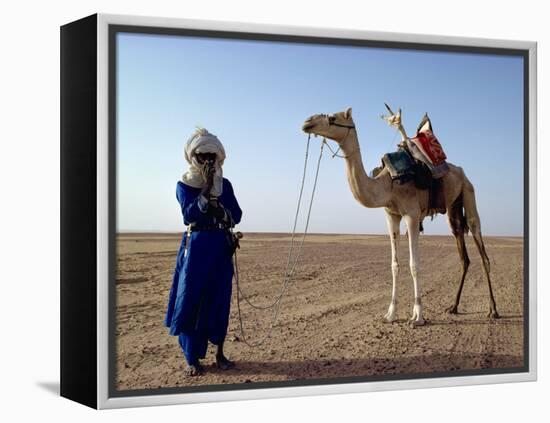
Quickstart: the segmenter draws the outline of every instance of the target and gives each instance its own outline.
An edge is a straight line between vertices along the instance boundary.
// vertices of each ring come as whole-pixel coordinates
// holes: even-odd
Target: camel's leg
[[[486,252],[481,233],[480,220],[477,210],[475,198],[474,188],[470,181],[466,178],[463,189],[463,193],[464,209],[468,226],[474,238],[475,243],[481,256],[486,281],[487,281],[490,303],[490,310],[487,317],[494,318],[498,318],[500,314],[498,314],[494,297],[489,273],[490,271],[490,263],[489,258]]]
[[[462,273],[454,304],[445,310],[452,314],[456,314],[460,299],[465,279],[470,263],[465,243],[465,238],[466,224],[462,210],[463,204],[461,200],[448,209],[448,221],[456,241],[458,251],[462,265]]]
[[[407,226],[409,243],[410,257],[410,269],[414,285],[414,300],[413,313],[410,320],[413,325],[418,326],[425,324],[422,314],[421,294],[420,283],[418,278],[419,260],[419,250],[418,246],[419,240],[419,227],[420,219],[416,217],[405,216],[405,221]]]
[[[401,216],[386,212],[386,217],[388,229],[390,237],[392,261],[391,263],[392,277],[392,298],[387,312],[384,317],[385,321],[390,322],[397,320],[397,283],[399,272],[398,253],[397,249],[398,249],[400,229]]]

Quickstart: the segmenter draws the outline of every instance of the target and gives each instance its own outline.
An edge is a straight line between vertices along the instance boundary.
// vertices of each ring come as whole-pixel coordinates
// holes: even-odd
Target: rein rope
[[[326,144],[328,149],[329,149],[332,154],[332,158],[337,157],[345,159],[349,157],[350,156],[346,156],[338,154],[338,153],[341,149],[341,148],[340,144],[335,152],[332,148],[331,148],[329,143],[326,141],[326,137],[323,137],[323,144]],[[337,126],[348,128],[348,130],[346,136],[344,137],[344,141],[346,141],[348,137],[351,130],[352,129],[356,130],[355,129],[355,125],[351,126],[332,123],[332,125]]]
[[[347,157],[339,154],[337,153],[341,150],[340,145],[335,152],[328,143],[324,137],[323,139],[323,144],[326,144],[328,149],[329,149],[332,154],[332,158],[337,157],[341,158],[345,158]]]
[[[291,263],[297,224],[306,176],[311,134],[309,134],[307,142],[302,179],[291,238],[284,277],[280,293],[278,294],[273,302],[267,305],[258,305],[251,302],[249,297],[244,295],[240,286],[237,252],[235,250],[234,269],[234,276],[237,287],[237,305],[241,336],[245,344],[252,348],[261,346],[269,337],[273,331],[280,311],[283,296],[287,289],[294,273],[301,254],[308,229],[313,202],[315,194],[323,151],[326,140],[321,143],[319,158],[318,159],[314,182],[311,194],[306,221],[304,232],[296,255],[291,266]],[[268,330],[262,338],[255,342],[251,342],[245,331],[241,311],[241,300],[243,300],[256,309],[263,310],[275,308]]]

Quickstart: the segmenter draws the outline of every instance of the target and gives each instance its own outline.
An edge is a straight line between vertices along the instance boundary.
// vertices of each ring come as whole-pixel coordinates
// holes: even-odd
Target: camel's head
[[[304,123],[302,129],[305,132],[309,134],[313,134],[328,138],[340,143],[344,142],[350,130],[356,128],[352,116],[352,109],[348,108],[344,112],[340,112],[328,115],[324,114],[319,114],[309,117]]]

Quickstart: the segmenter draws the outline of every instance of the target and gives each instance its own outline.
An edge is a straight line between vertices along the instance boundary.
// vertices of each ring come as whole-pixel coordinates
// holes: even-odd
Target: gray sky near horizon
[[[240,230],[258,232],[291,232],[300,185],[307,136],[300,131],[303,121],[312,114],[337,112],[352,106],[365,166],[368,171],[379,164],[383,153],[395,150],[398,140],[393,129],[378,117],[385,112],[384,102],[403,109],[404,127],[412,135],[424,112],[428,112],[449,161],[462,167],[474,185],[484,235],[523,235],[523,62],[521,57],[284,43],[133,34],[118,34],[117,42],[117,231],[178,232],[184,229],[181,213],[175,196],[176,184],[187,167],[182,149],[196,125],[204,126],[220,138],[227,152],[224,174],[232,183],[243,212]],[[333,158],[325,148],[309,230],[318,233],[387,233],[383,209],[366,209],[354,200],[348,186],[342,159]],[[312,137],[307,180],[298,230],[303,230],[321,139]],[[446,215],[424,223],[425,234],[449,234]]]

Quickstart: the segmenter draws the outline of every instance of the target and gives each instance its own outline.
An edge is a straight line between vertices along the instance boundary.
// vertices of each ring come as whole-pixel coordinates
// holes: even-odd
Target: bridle
[[[351,130],[356,130],[355,125],[344,124],[336,122],[336,117],[329,115],[322,115],[327,117],[327,121],[329,126],[335,126],[340,127],[347,128],[347,132],[342,142],[344,145],[348,137]],[[348,158],[360,150],[358,148],[350,154],[345,156],[336,154],[341,149],[340,142],[338,148],[335,153],[326,141],[324,142],[333,154],[333,157]]]
[[[334,116],[326,115],[329,126],[335,126],[347,128],[350,130],[353,129],[355,129],[355,125],[348,125],[336,122],[336,117]]]

